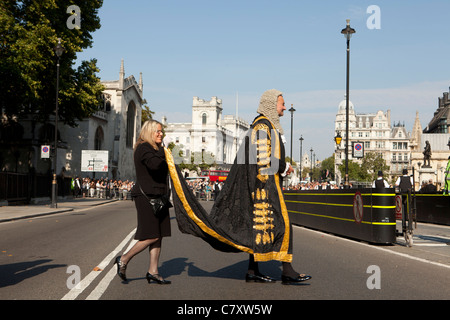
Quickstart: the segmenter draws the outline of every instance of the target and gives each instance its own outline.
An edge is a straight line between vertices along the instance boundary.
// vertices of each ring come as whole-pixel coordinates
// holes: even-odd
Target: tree
[[[358,163],[351,160],[349,160],[348,163],[348,168],[349,180],[352,181],[366,181],[367,177],[367,175],[362,171],[361,167]],[[341,176],[344,177],[345,175],[345,165],[344,163],[338,166],[341,173]]]
[[[151,111],[149,107],[146,105],[145,104],[142,108],[142,116],[141,120],[142,126],[147,120],[151,120],[155,112]]]
[[[322,179],[327,180],[333,180],[335,175],[334,172],[334,155],[331,156],[323,160],[321,164],[321,169]]]
[[[372,181],[376,179],[377,177],[377,172],[381,170],[385,173],[390,170],[390,168],[380,154],[373,152],[369,152],[364,155],[364,157],[362,160],[361,169],[366,175],[366,180],[368,181]]]
[[[37,121],[46,122],[51,114],[55,112],[56,80],[56,63],[57,59],[53,49],[57,43],[59,37],[65,50],[60,60],[59,113],[60,120],[69,125],[75,126],[77,121],[83,119],[97,110],[101,102],[101,93],[103,89],[99,78],[95,75],[98,70],[95,59],[88,61],[83,61],[77,69],[72,68],[76,60],[76,53],[92,46],[92,38],[91,33],[100,28],[100,20],[98,16],[98,9],[102,6],[103,0],[77,0],[76,5],[80,8],[81,26],[77,29],[69,29],[66,22],[70,16],[66,11],[70,3],[63,0],[25,0],[21,1],[9,0],[1,0],[0,5],[0,80],[0,107],[8,120],[26,114],[33,114]]]

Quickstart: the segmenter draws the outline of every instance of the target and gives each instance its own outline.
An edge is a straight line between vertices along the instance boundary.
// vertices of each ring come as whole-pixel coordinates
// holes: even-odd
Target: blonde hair
[[[134,149],[136,149],[138,145],[142,144],[140,143],[148,142],[155,150],[159,150],[160,145],[157,144],[154,139],[154,134],[158,129],[158,125],[161,125],[161,129],[163,125],[159,122],[155,120],[147,120],[143,125],[136,143]]]

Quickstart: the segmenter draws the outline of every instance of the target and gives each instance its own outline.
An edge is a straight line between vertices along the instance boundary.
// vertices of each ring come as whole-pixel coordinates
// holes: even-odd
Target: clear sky
[[[317,159],[322,160],[334,153],[334,122],[339,103],[345,99],[346,71],[346,40],[340,32],[346,25],[346,18],[357,33],[351,38],[350,97],[357,113],[372,113],[391,110],[391,121],[405,123],[407,130],[411,132],[417,110],[424,129],[437,109],[438,98],[450,88],[450,1],[446,0],[353,0],[336,1],[332,0],[226,0],[105,0],[100,12],[101,28],[93,34],[94,42],[92,47],[79,54],[79,59],[97,58],[100,70],[99,75],[102,80],[117,80],[119,76],[120,62],[124,58],[126,76],[134,75],[137,81],[143,72],[144,96],[158,121],[164,114],[170,122],[190,122],[193,95],[208,100],[214,95],[223,100],[223,114],[236,114],[237,95],[239,116],[250,122],[255,116],[261,94],[266,90],[274,88],[283,92],[287,107],[294,106],[293,157],[297,160],[299,156],[299,137],[303,136],[303,153],[313,149]],[[290,156],[290,112],[285,112],[282,122],[287,137],[286,154]],[[379,13],[366,10],[374,4],[379,8]]]

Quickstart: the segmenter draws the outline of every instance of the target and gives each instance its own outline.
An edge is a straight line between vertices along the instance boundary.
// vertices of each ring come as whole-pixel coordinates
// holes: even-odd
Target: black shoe
[[[125,264],[120,260],[121,258],[121,256],[117,256],[115,260],[115,264],[117,264],[117,274],[123,281],[127,281],[126,274],[125,275],[127,265]]]
[[[267,283],[271,283],[276,282],[276,280],[268,276],[260,274],[260,273],[255,274],[251,274],[247,273],[245,278],[246,282],[252,282]]]
[[[171,284],[171,281],[163,279],[159,274],[157,274],[153,275],[147,272],[146,277],[146,278],[149,284],[150,283],[152,282],[150,281],[154,281],[159,284]]]
[[[282,284],[294,284],[303,282],[308,280],[311,279],[311,276],[303,274],[296,277],[293,277],[282,275]]]

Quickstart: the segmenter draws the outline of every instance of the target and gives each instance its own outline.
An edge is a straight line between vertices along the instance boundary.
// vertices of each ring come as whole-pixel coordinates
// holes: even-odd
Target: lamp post
[[[314,152],[313,157],[313,171],[316,167],[316,162],[315,157],[316,159],[316,155]]]
[[[341,158],[341,152],[339,149],[342,139],[341,134],[340,136],[340,131],[338,131],[336,137],[335,135],[334,140],[336,144],[335,164],[334,166],[335,172],[334,171],[335,176],[335,180],[337,180],[336,177],[337,175],[339,178],[339,184],[340,182],[340,174],[338,174],[338,165],[336,159],[337,161],[337,151],[339,151],[339,159]],[[341,164],[340,161],[339,162],[339,164]]]
[[[293,157],[292,152],[293,146],[292,148],[293,142],[293,115],[296,110],[293,108],[293,104],[291,104],[291,108],[287,111],[290,111],[291,113],[291,136],[290,149],[290,154],[291,162],[293,162]]]
[[[345,140],[346,138],[345,149],[345,179],[344,184],[347,188],[349,184],[348,173],[348,148],[349,126],[349,75],[350,53],[350,39],[352,34],[356,32],[353,28],[350,27],[350,21],[348,18],[346,21],[347,23],[346,28],[342,29],[341,32],[345,37],[347,41],[347,59],[346,82],[346,133]]]
[[[310,160],[311,164],[311,169],[310,178],[311,178],[310,182],[312,182],[313,168],[312,164],[313,158],[312,160],[313,156],[313,150],[311,147],[310,153],[311,151],[311,156]]]
[[[302,179],[302,143],[304,139],[303,140],[302,135],[299,139],[300,143],[300,159],[299,170],[300,182]]]
[[[287,111],[290,111],[291,113],[291,130],[290,153],[291,165],[293,162],[292,154],[293,144],[293,115],[296,110],[293,108],[293,104],[291,104],[291,108]],[[286,188],[288,184],[287,178],[286,181]]]
[[[57,208],[57,182],[56,178],[57,162],[57,137],[58,119],[59,85],[59,76],[60,58],[64,50],[63,46],[61,44],[61,40],[62,39],[58,38],[58,43],[54,50],[57,57],[57,66],[56,89],[56,97],[55,120],[55,126],[54,149],[53,169],[52,192],[52,199],[51,208]]]

